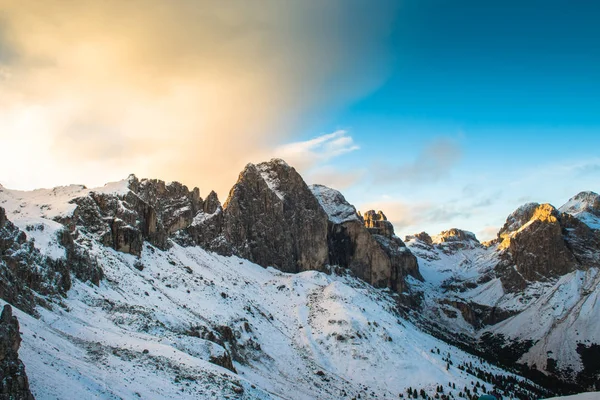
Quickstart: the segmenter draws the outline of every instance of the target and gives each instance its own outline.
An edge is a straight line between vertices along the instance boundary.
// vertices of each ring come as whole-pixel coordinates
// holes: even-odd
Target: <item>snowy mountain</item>
[[[92,190],[79,185],[24,192],[0,188],[0,305],[11,304],[23,337],[16,350],[26,369],[31,391],[36,399],[127,398],[353,399],[409,397],[420,392],[434,398],[472,398],[485,391],[508,399],[548,397],[554,393],[524,377],[509,363],[487,357],[485,346],[465,346],[475,340],[496,344],[501,336],[512,345],[533,342],[517,359],[553,373],[537,356],[552,349],[561,338],[576,346],[593,349],[597,339],[597,267],[584,264],[595,256],[596,231],[564,213],[545,210],[523,211],[493,246],[481,245],[472,233],[452,229],[432,238],[423,233],[402,241],[382,212],[357,213],[338,191],[322,186],[307,186],[296,171],[280,159],[246,167],[223,205],[213,191],[205,198],[181,184],[133,177]],[[530,266],[540,259],[521,256],[522,247],[531,250],[524,234],[532,230],[550,235],[541,242],[554,244],[554,228],[537,227],[534,217],[559,226],[572,258],[560,248],[569,265],[544,269]],[[572,376],[588,372],[567,345],[563,354],[556,348],[556,368],[573,363]],[[0,356],[1,389],[12,387],[20,375],[11,367],[4,368]],[[539,314],[545,330],[527,328]],[[521,265],[527,266],[527,273],[518,272]]]
[[[567,387],[575,382],[585,388],[599,388],[600,369],[597,363],[600,347],[600,325],[597,317],[600,313],[600,233],[591,219],[598,196],[587,192],[576,196],[558,210],[548,204],[527,204],[510,215],[495,241],[482,246],[472,235],[456,233],[449,236],[445,231],[433,241],[426,233],[407,237],[407,245],[418,258],[421,272],[426,280],[419,286],[428,308],[420,320],[430,326],[431,330],[447,337],[453,334],[465,335],[458,341],[475,343],[474,350],[495,358],[507,365],[525,365],[529,376],[553,376],[560,379]]]

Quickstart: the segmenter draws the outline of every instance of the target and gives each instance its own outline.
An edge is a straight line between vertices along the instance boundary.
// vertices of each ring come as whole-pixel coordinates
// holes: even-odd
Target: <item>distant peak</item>
[[[476,236],[473,232],[463,230],[455,228],[451,228],[451,229],[443,231],[432,239],[434,243],[454,242],[458,242],[473,241],[479,243],[479,241]]]
[[[409,235],[405,236],[405,241],[408,242],[412,240],[418,240],[429,245],[433,245],[433,241],[431,237],[428,233],[423,231],[423,232],[418,233],[411,235]]]
[[[573,199],[583,200],[592,199],[599,197],[600,196],[596,193],[592,191],[582,191],[573,197]]]
[[[560,207],[560,211],[565,212],[572,214],[575,214],[587,211],[593,213],[597,212],[600,213],[600,195],[594,192],[590,191],[584,191],[579,193],[570,199],[567,203]]]

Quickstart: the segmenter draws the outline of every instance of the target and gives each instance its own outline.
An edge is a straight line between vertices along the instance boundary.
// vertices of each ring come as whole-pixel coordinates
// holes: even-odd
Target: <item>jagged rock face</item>
[[[439,235],[436,236],[436,242],[442,243],[455,242],[462,242],[473,241],[479,243],[475,235],[471,232],[466,231],[454,228],[446,231],[442,231]]]
[[[18,356],[18,350],[21,343],[21,339],[19,331],[19,324],[17,318],[12,315],[12,309],[10,305],[5,305],[0,318],[0,399],[13,400],[29,400],[34,398],[30,391],[28,380],[23,363]]]
[[[535,205],[531,204],[518,210],[510,216],[504,228],[500,231],[499,236],[502,241],[499,246],[504,252],[502,256],[503,260],[500,269],[505,287],[522,288],[524,284],[518,280],[536,281],[551,277],[560,276],[581,267],[564,238],[560,212],[549,204]],[[508,265],[514,265],[518,274],[513,273]]]
[[[104,245],[112,247],[118,251],[140,256],[144,240],[161,249],[169,249],[169,238],[177,233],[190,227],[196,216],[205,206],[197,187],[190,191],[186,186],[176,182],[168,184],[160,180],[139,180],[134,176],[130,176],[128,182],[129,191],[124,194],[91,193],[89,195],[72,200],[77,206],[70,220],[60,220],[73,231],[78,228],[97,236]]]
[[[431,237],[428,233],[424,232],[422,232],[412,235],[408,235],[405,237],[405,241],[409,241],[415,239],[419,240],[421,242],[426,245],[432,246],[433,245],[433,241]]]
[[[391,261],[389,257],[378,243],[360,221],[347,221],[341,224],[330,223],[328,239],[329,249],[329,262],[333,265],[338,265],[350,269],[355,276],[377,287],[392,287],[395,291],[399,289],[397,284],[393,286],[393,283],[397,283],[397,273],[393,274]]]
[[[202,209],[203,212],[207,214],[214,214],[218,209],[222,208],[221,204],[216,193],[213,191],[211,191],[205,200]]]
[[[600,267],[600,230],[590,228],[590,226],[586,224],[576,217],[563,212],[560,216],[560,221],[565,241],[569,249],[573,254],[583,270],[592,267]]]
[[[12,303],[30,314],[35,314],[35,305],[40,304],[45,305],[42,298],[35,295],[33,291],[43,296],[59,294],[65,294],[71,286],[69,267],[67,260],[51,260],[41,255],[32,242],[28,240],[25,232],[21,231],[6,218],[5,210],[0,207],[0,298]]]
[[[232,247],[234,253],[264,266],[273,266],[285,272],[296,272],[321,269],[328,263],[327,234],[327,216],[299,174],[291,167],[281,160],[274,160],[257,165],[249,164],[240,175],[237,183],[232,189],[224,206],[223,237]]]
[[[130,180],[129,188],[150,206],[147,224],[149,229],[155,229],[159,224],[152,218],[158,218],[167,235],[170,235],[189,226],[198,211],[203,209],[203,202],[200,196],[199,188],[195,188],[191,191],[184,185],[177,182],[173,182],[168,184],[159,180],[149,180],[145,179],[141,181],[134,178]]]
[[[390,238],[394,236],[394,232],[393,225],[388,221],[386,215],[381,211],[375,212],[375,210],[370,210],[364,213],[363,219],[365,226],[371,233],[384,236]]]
[[[347,202],[342,194],[335,190],[321,185],[312,185],[311,190],[328,215],[328,232],[329,262],[333,265],[338,265],[351,270],[355,276],[377,287],[388,287],[397,292],[404,292],[408,288],[405,279],[409,275],[422,280],[416,258],[398,237],[394,235],[393,227],[382,212],[369,211],[363,216],[356,212],[355,208]]]

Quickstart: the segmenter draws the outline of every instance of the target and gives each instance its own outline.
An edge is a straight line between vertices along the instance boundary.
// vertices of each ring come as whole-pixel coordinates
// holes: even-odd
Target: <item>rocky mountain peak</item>
[[[506,247],[509,245],[509,241],[517,234],[523,230],[526,229],[536,221],[547,224],[559,224],[560,212],[553,206],[547,203],[543,204],[533,203],[529,203],[519,208],[508,217],[506,222],[502,229],[498,232],[498,237],[502,247]]]
[[[559,209],[561,212],[572,215],[590,227],[591,229],[600,230],[600,195],[594,192],[586,191],[578,194],[572,198],[564,205]]]
[[[223,225],[219,234],[231,247],[233,253],[264,266],[274,266],[287,272],[321,269],[327,264],[327,215],[298,172],[282,160],[274,159],[260,164],[248,164],[240,174],[223,207],[224,211]]]
[[[467,231],[455,228],[451,228],[451,229],[444,231],[437,235],[432,239],[433,243],[461,242],[466,242],[471,241],[479,243],[479,241],[474,233]]]
[[[310,188],[320,204],[328,215],[328,231],[329,263],[350,269],[357,277],[378,287],[388,287],[400,293],[404,292],[408,288],[405,279],[409,275],[422,280],[416,258],[399,238],[394,235],[393,227],[382,212],[368,211],[364,217],[337,191],[322,185],[314,185]]]
[[[512,213],[498,235],[500,244],[499,249],[502,253],[503,260],[497,268],[500,272],[506,289],[512,291],[524,288],[530,282],[537,281],[566,274],[581,267],[566,236],[562,235],[565,228],[565,220],[559,211],[550,204],[529,203]]]
[[[209,214],[214,214],[218,209],[222,208],[221,204],[216,193],[217,192],[211,191],[204,201],[203,210],[204,213]]]
[[[504,238],[517,231],[524,225],[531,220],[536,210],[540,203],[531,202],[523,205],[510,214],[507,219],[504,225],[498,233],[498,237],[501,242]]]
[[[362,216],[365,226],[371,233],[384,236],[388,238],[392,238],[395,235],[393,225],[388,221],[386,216],[382,211],[368,210]]]
[[[584,191],[579,193],[573,197],[564,205],[559,209],[563,212],[567,212],[571,213],[584,211],[588,211],[600,214],[600,195],[592,191]]]
[[[405,242],[408,242],[413,240],[417,240],[425,244],[430,246],[433,245],[433,240],[431,236],[426,232],[421,232],[411,235],[407,235],[405,238]]]

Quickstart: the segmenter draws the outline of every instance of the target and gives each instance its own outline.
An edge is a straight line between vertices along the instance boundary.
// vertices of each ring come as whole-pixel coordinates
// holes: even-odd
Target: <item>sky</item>
[[[202,196],[215,189],[223,202],[245,164],[281,157],[300,172],[308,183],[322,183],[340,190],[359,210],[382,209],[393,223],[399,236],[424,231],[434,234],[453,227],[474,231],[482,241],[493,238],[510,212],[527,201],[548,202],[557,207],[582,190],[600,191],[600,23],[600,3],[592,1],[473,1],[413,0],[243,1],[136,0],[19,2],[0,0],[0,184],[11,189],[30,189],[80,183],[91,187],[135,175],[177,181],[199,188]]]

